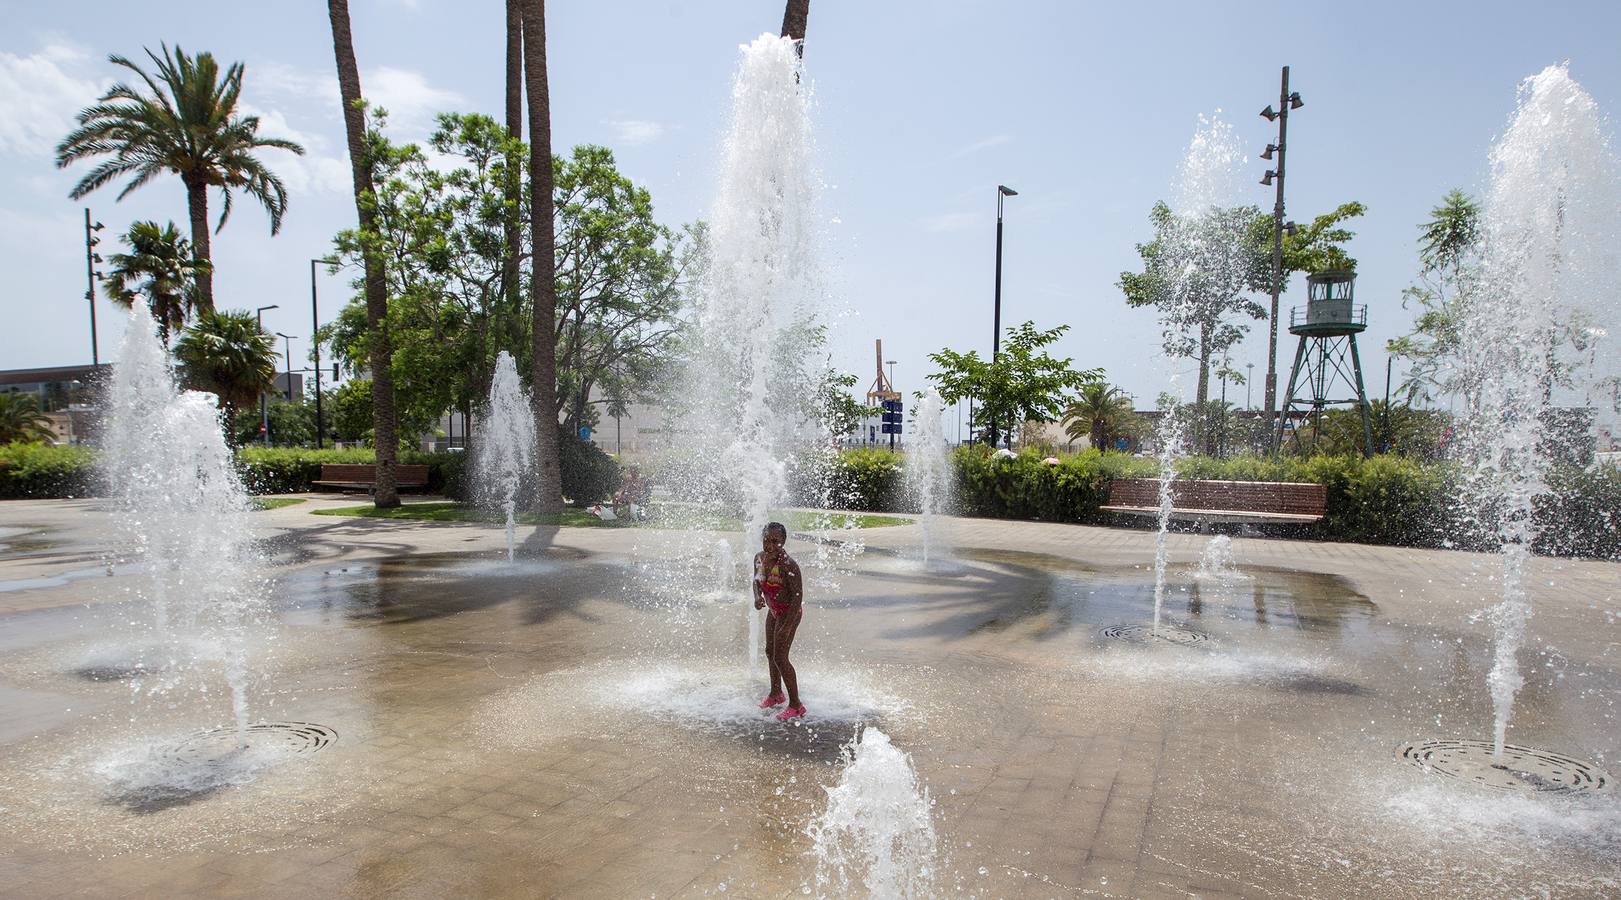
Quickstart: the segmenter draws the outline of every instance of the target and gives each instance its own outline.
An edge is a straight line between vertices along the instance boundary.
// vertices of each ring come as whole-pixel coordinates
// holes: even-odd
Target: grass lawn
[[[267,510],[280,508],[298,504],[305,502],[305,498],[271,497],[256,497],[251,499],[251,508],[257,510]]]
[[[670,514],[656,514],[652,521],[634,522],[622,519],[605,521],[582,509],[565,508],[560,516],[546,517],[531,513],[519,514],[518,523],[528,525],[551,524],[581,527],[686,527],[736,531],[741,529],[743,523],[735,517],[684,510]],[[437,501],[409,503],[390,509],[379,509],[372,505],[311,510],[312,514],[444,522],[501,522],[503,517],[488,510],[464,503]],[[871,514],[817,513],[801,511],[784,511],[776,516],[792,529],[801,531],[846,528],[873,528],[910,524],[910,519]]]

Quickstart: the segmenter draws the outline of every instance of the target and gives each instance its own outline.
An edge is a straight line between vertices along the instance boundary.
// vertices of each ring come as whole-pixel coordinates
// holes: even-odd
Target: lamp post
[[[1253,373],[1254,363],[1246,363],[1247,375],[1245,383],[1246,387],[1246,409],[1251,408],[1251,386],[1253,379]]]
[[[268,447],[268,422],[267,399],[266,393],[261,390],[260,394],[261,420],[261,444]],[[256,308],[256,326],[259,332],[263,334],[262,319],[262,311],[279,308],[277,303]]]
[[[1003,209],[1005,197],[1016,196],[1018,192],[1000,183],[997,187],[997,209],[993,333],[993,351],[992,362],[995,363],[999,355],[1003,232]],[[991,422],[988,431],[990,445],[994,447],[997,441],[996,422]]]
[[[320,326],[318,308],[316,270],[317,264],[338,265],[338,261],[330,258],[311,259],[312,342],[312,350],[313,358],[317,449],[323,449],[324,420],[322,406],[321,383],[321,364],[319,354],[319,344],[318,331]]]
[[[85,207],[85,236],[88,285],[86,295],[89,308],[93,369],[99,368],[99,354],[97,336],[95,301],[95,288],[99,275],[95,268],[95,264],[102,261],[100,256],[94,252],[94,247],[101,241],[93,234],[105,228],[101,222],[92,222],[91,210]]]
[[[286,366],[285,399],[290,403],[293,399],[293,393],[291,379],[292,374],[290,352],[290,342],[293,336],[277,331],[276,336],[284,338],[284,357]]]
[[[1289,111],[1304,106],[1299,94],[1289,90],[1289,66],[1282,67],[1279,107],[1275,112],[1270,104],[1259,115],[1280,125],[1276,144],[1269,144],[1260,157],[1270,161],[1276,153],[1276,169],[1268,169],[1259,183],[1270,186],[1275,184],[1274,231],[1268,353],[1268,364],[1264,393],[1268,421],[1274,434],[1272,448],[1276,451],[1278,427],[1275,420],[1277,409],[1276,386],[1277,377],[1276,362],[1279,299],[1282,286],[1282,240],[1284,229],[1284,190],[1287,120]]]

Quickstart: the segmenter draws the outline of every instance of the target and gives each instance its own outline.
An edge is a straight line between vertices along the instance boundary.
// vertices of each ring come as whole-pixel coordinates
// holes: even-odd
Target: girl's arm
[[[803,603],[803,580],[801,571],[796,561],[789,560],[785,589],[789,595],[788,604],[790,609],[799,609]]]
[[[751,576],[751,588],[755,609],[763,609],[766,603],[759,578],[761,564],[761,554],[756,552],[753,564],[754,570]]]

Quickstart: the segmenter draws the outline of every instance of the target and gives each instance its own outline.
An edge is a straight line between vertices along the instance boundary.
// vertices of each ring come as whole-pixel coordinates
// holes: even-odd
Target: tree
[[[371,440],[373,424],[372,389],[368,379],[352,379],[329,394],[328,406],[331,410],[333,428],[338,439],[347,442],[367,442]]]
[[[234,62],[221,78],[217,62],[207,51],[191,58],[177,45],[172,52],[163,44],[163,56],[145,50],[157,69],[156,79],[127,58],[114,54],[108,60],[133,72],[144,82],[149,94],[121,82],[115,84],[93,105],[78,113],[78,126],[56,147],[58,169],[81,160],[110,155],[79,181],[69,195],[76,200],[121,177],[130,176],[118,200],[165,172],[178,175],[186,189],[192,244],[197,262],[197,308],[204,311],[213,310],[211,250],[208,222],[208,192],[211,187],[222,192],[223,204],[216,231],[222,229],[232,209],[233,191],[239,189],[259,202],[269,215],[272,235],[278,233],[288,203],[283,182],[258,159],[254,152],[268,147],[303,154],[303,147],[290,140],[259,136],[259,117],[237,115],[245,65]]]
[[[379,509],[399,506],[396,469],[398,447],[390,338],[387,326],[388,314],[385,261],[375,247],[367,244],[362,251],[374,409],[374,444],[376,452],[375,503]],[[347,0],[329,0],[329,12],[359,226],[362,234],[375,232],[373,218],[374,194],[372,140],[365,123],[365,108],[353,46]]]
[[[531,240],[532,352],[531,364],[532,399],[537,417],[538,511],[547,516],[561,513],[562,495],[558,433],[556,425],[557,393],[556,314],[557,308],[553,201],[554,181],[549,114],[549,92],[546,62],[544,0],[522,0],[522,29],[525,85],[527,90],[530,133]]]
[[[854,397],[851,390],[858,384],[858,377],[853,374],[840,372],[830,367],[826,371],[818,390],[818,404],[830,435],[835,438],[843,438],[859,429],[863,420],[878,413],[879,409],[865,406]]]
[[[696,239],[685,240],[654,220],[651,195],[618,172],[612,152],[602,146],[576,146],[570,160],[555,159],[557,260],[555,341],[559,407],[571,434],[586,420],[593,390],[601,384],[606,395],[635,395],[662,370],[681,325],[682,289],[692,267]]]
[[[523,94],[522,0],[506,0],[505,69],[505,125],[509,142],[506,146],[503,231],[505,246],[502,274],[502,288],[509,308],[515,311],[520,308],[522,293],[521,267],[525,193],[523,179],[525,149],[522,144]],[[510,345],[513,352],[517,352],[517,333],[515,320],[512,332],[501,335],[503,346]]]
[[[234,423],[238,409],[256,402],[260,394],[273,389],[278,357],[272,335],[261,330],[254,315],[245,311],[210,311],[199,314],[195,322],[182,333],[173,351],[182,368],[181,379],[187,388],[215,393],[220,398],[224,423]]]
[[[1343,204],[1328,213],[1315,217],[1309,225],[1284,233],[1282,260],[1284,277],[1294,273],[1308,273],[1329,270],[1354,270],[1357,261],[1341,246],[1354,238],[1355,233],[1344,226],[1346,220],[1363,215],[1366,211],[1365,205],[1354,200]],[[1275,224],[1271,213],[1258,213],[1253,228],[1270,239]]]
[[[1129,433],[1134,415],[1134,408],[1130,397],[1117,387],[1108,385],[1099,379],[1082,386],[1078,397],[1064,410],[1062,420],[1067,422],[1066,432],[1072,440],[1078,440],[1083,436],[1088,438],[1092,447],[1102,450],[1111,446],[1114,438]]]
[[[50,418],[40,411],[36,397],[32,394],[16,392],[0,393],[0,445],[15,443],[30,443],[55,440]]]
[[[1136,247],[1144,266],[1141,272],[1122,272],[1118,283],[1131,307],[1155,306],[1163,325],[1164,350],[1168,356],[1198,361],[1197,404],[1207,400],[1211,360],[1241,340],[1250,327],[1242,319],[1265,320],[1268,310],[1248,295],[1264,289],[1270,277],[1270,253],[1264,235],[1254,226],[1260,213],[1256,207],[1211,208],[1195,214],[1177,215],[1162,201],[1150,211],[1156,237]]]
[[[945,404],[972,397],[979,405],[979,420],[1002,432],[1010,444],[1013,431],[1019,421],[1051,422],[1062,416],[1070,400],[1068,394],[1101,379],[1101,370],[1074,370],[1071,358],[1055,359],[1040,349],[1056,341],[1070,328],[1066,325],[1039,331],[1031,321],[1009,328],[1000,354],[993,363],[980,359],[976,350],[965,354],[946,348],[928,357],[942,370],[927,377],[935,383]]]
[[[181,236],[172,221],[161,227],[153,221],[134,222],[123,239],[132,252],[115,254],[110,257],[110,272],[102,286],[109,299],[127,308],[132,305],[138,293],[144,294],[163,343],[168,347],[171,332],[180,330],[197,310],[197,277],[212,265],[196,258],[189,242]]]
[[[1409,362],[1408,372],[1399,389],[1409,406],[1416,402],[1429,402],[1462,387],[1445,375],[1449,360],[1460,348],[1469,287],[1478,262],[1478,244],[1480,237],[1480,208],[1478,200],[1455,188],[1444,196],[1440,205],[1432,209],[1430,219],[1420,225],[1419,252],[1420,265],[1419,282],[1403,291],[1403,308],[1414,302],[1420,310],[1411,333],[1387,342],[1388,352]]]

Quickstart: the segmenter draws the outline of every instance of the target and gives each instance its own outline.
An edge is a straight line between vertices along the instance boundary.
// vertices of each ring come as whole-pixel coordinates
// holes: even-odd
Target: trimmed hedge
[[[1476,516],[1465,501],[1461,475],[1454,465],[1387,455],[1365,460],[1358,456],[1183,458],[1177,465],[1178,478],[1249,481],[1286,481],[1322,484],[1328,489],[1324,520],[1314,526],[1286,528],[1292,534],[1321,539],[1434,548],[1485,549],[1493,545],[1493,513]],[[1147,520],[1101,513],[1112,478],[1157,478],[1158,461],[1093,450],[1059,457],[1056,466],[1044,463],[1040,454],[1029,450],[1011,458],[995,458],[985,446],[968,446],[954,452],[957,512],[965,515],[1046,521],[1143,525]],[[1536,499],[1535,513],[1541,528],[1536,553],[1550,555],[1621,559],[1621,469],[1609,466],[1592,469],[1557,467],[1549,476],[1550,491]],[[841,453],[831,478],[847,508],[875,512],[916,512],[916,507],[905,491],[904,456],[887,450],[862,448]]]
[[[94,453],[89,448],[77,446],[14,443],[0,446],[0,499],[47,498],[67,498],[88,496],[92,493]]]

